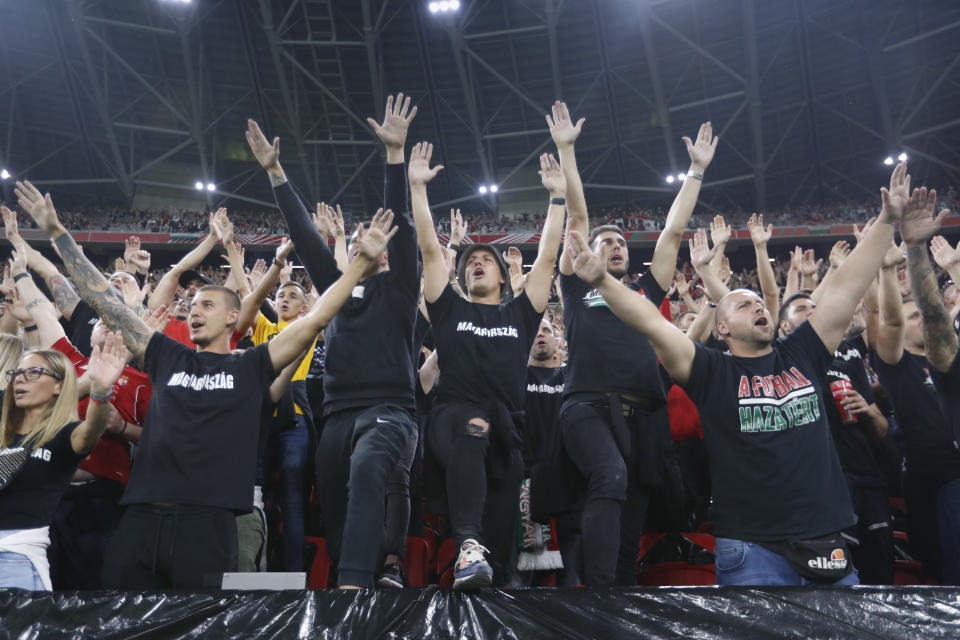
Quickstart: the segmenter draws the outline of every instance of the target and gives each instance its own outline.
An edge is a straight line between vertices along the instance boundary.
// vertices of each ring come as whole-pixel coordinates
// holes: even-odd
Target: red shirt
[[[123,419],[130,423],[142,425],[146,416],[152,390],[148,375],[128,366],[123,371],[114,386],[111,402]],[[126,441],[111,434],[104,434],[92,452],[78,467],[99,476],[126,484],[130,471],[130,456]],[[88,359],[65,337],[53,344],[51,348],[66,355],[74,366],[78,377],[82,376],[87,370]],[[89,402],[89,396],[78,403],[78,413],[80,418],[84,420]]]
[[[703,440],[703,435],[698,410],[693,402],[679,386],[673,384],[668,393],[668,408],[672,441],[678,441],[695,437]],[[665,317],[667,321],[671,321],[670,298],[665,297],[660,307],[661,314]]]

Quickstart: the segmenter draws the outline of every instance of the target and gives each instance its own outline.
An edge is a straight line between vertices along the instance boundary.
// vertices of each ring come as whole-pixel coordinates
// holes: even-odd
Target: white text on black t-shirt
[[[812,384],[796,367],[791,367],[789,371],[784,370],[780,374],[761,377],[753,375],[752,380],[745,375],[741,376],[738,389],[740,424],[740,432],[763,432],[780,431],[814,422],[820,418],[819,396]]]
[[[215,374],[207,374],[199,377],[182,371],[173,374],[167,384],[167,386],[178,386],[186,388],[191,388],[195,390],[207,390],[230,389],[234,389],[234,376],[223,372]]]

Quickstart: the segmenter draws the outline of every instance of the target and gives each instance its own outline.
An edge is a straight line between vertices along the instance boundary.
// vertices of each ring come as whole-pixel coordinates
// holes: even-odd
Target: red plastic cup
[[[853,390],[852,384],[847,380],[834,380],[830,385],[831,392],[835,401],[837,410],[842,419],[843,423],[857,423],[857,416],[843,405],[842,402],[847,396],[847,392]]]

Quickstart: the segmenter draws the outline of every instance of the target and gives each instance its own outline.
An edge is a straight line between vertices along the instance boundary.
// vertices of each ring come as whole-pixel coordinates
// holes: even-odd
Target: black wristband
[[[549,203],[552,205],[557,205],[564,206],[565,204],[565,198],[559,197],[551,197]]]
[[[25,273],[20,273],[15,275],[14,277],[14,281],[16,282],[24,278],[31,278],[32,280],[32,275],[28,272],[23,272]]]
[[[39,327],[35,324],[33,325],[25,326],[24,329],[25,332],[37,331]]]
[[[448,243],[447,248],[455,251],[458,252],[460,251],[460,244]]]

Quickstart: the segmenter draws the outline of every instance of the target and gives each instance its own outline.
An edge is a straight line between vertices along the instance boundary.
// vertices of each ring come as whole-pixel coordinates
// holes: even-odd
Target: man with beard
[[[822,405],[827,371],[858,303],[879,268],[885,250],[905,209],[922,206],[920,196],[910,197],[904,162],[894,170],[889,190],[883,188],[883,208],[876,223],[837,271],[835,282],[823,296],[820,310],[784,339],[774,342],[774,327],[770,313],[757,293],[735,289],[719,301],[716,316],[717,330],[729,346],[730,356],[691,342],[644,296],[638,296],[608,272],[606,255],[596,255],[578,232],[570,231],[566,245],[578,276],[598,289],[613,313],[648,338],[671,379],[684,387],[699,410],[709,455],[714,496],[713,514],[717,539],[715,563],[718,584],[763,585],[856,584],[857,578],[839,533],[854,524],[854,515]],[[703,256],[691,255],[691,262],[700,263]]]

